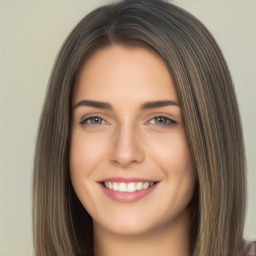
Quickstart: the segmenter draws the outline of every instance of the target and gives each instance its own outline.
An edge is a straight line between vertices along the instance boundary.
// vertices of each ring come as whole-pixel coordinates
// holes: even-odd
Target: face
[[[168,225],[174,225],[178,218],[186,213],[188,204],[192,198],[195,181],[195,177],[182,120],[182,114],[177,95],[166,65],[160,57],[149,50],[141,48],[128,48],[116,45],[99,50],[90,57],[81,69],[73,95],[73,114],[71,138],[70,168],[72,184],[77,195],[84,207],[93,219],[94,227],[101,227],[108,231],[120,234],[140,234],[149,232]]]

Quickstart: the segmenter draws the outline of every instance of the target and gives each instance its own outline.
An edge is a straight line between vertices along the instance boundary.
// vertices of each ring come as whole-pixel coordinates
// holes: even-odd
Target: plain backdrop
[[[0,66],[1,74],[0,109],[1,113],[0,128],[1,141],[0,156],[0,256],[20,256],[31,255],[32,250],[31,233],[31,180],[34,145],[38,121],[50,72],[59,48],[68,34],[83,16],[96,7],[111,2],[106,0],[0,0],[0,11],[1,61]],[[256,238],[256,186],[256,88],[256,0],[177,0],[172,2],[184,8],[199,18],[210,30],[218,42],[228,63],[235,85],[243,123],[248,163],[248,206],[244,238],[251,240]]]

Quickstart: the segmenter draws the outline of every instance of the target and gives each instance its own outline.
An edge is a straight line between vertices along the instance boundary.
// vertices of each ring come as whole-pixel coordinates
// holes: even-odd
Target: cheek
[[[191,158],[185,134],[182,130],[177,130],[177,131],[164,138],[158,138],[151,146],[151,151],[152,159],[154,159],[155,164],[159,166],[164,173],[167,187],[167,191],[166,192],[169,196],[170,204],[178,209],[185,207],[192,197],[196,180],[196,177]]]
[[[81,178],[89,177],[93,172],[93,171],[101,161],[103,157],[106,150],[106,144],[102,138],[98,136],[89,136],[81,130],[82,131],[74,131],[72,134],[70,152],[70,169],[72,177],[77,176]]]
[[[176,189],[183,192],[188,195],[193,193],[193,190],[195,182],[195,173],[192,162],[191,157],[186,138],[185,134],[182,132],[171,140],[169,143],[169,150],[166,149],[165,162],[163,158],[164,167],[169,180]],[[184,193],[180,192],[181,196]]]
[[[103,139],[99,136],[89,136],[81,129],[77,129],[72,132],[70,151],[70,175],[72,184],[76,194],[83,205],[85,209],[89,210],[95,208],[94,199],[94,193],[91,192],[95,189],[94,185],[96,185],[91,181],[96,181],[98,177],[96,175],[94,171],[103,162],[103,158],[106,151],[106,144]]]
[[[192,169],[192,163],[188,146],[185,134],[182,128],[177,130],[167,136],[163,136],[155,138],[151,142],[149,148],[151,149],[150,154],[154,160],[166,173],[168,176],[168,173],[173,173],[177,172],[179,173],[188,172]]]

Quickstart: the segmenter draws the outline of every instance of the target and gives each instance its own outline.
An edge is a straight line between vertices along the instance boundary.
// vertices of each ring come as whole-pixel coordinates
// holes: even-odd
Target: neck
[[[188,210],[187,210],[176,219],[167,223],[165,223],[161,226],[139,235],[122,235],[114,233],[106,229],[98,223],[94,222],[94,246],[95,256],[143,256],[153,256],[157,255],[166,256],[188,256],[190,247],[190,215]]]

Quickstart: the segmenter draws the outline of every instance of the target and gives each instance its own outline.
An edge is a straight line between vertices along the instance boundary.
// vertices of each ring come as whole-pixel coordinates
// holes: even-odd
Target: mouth
[[[152,187],[158,183],[157,181],[155,182],[147,182],[149,181],[143,182],[142,181],[136,182],[124,182],[106,181],[102,181],[104,182],[100,182],[105,188],[111,190],[126,193],[131,193],[133,192],[145,190],[150,188],[151,187]]]
[[[133,202],[141,199],[152,193],[156,188],[160,182],[161,181],[156,181],[144,179],[136,178],[127,178],[118,177],[114,178],[110,178],[103,180],[97,182],[100,186],[105,195],[106,195],[113,200],[120,202]]]

